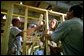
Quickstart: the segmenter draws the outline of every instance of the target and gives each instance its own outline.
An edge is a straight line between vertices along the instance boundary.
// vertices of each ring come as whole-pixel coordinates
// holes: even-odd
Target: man
[[[21,21],[19,19],[15,18],[12,20],[12,25],[14,25],[10,28],[10,32],[8,46],[8,55],[21,55],[20,50],[21,52],[21,42],[23,34],[24,31],[20,30],[19,27],[21,27]],[[32,32],[34,30],[32,28],[30,29],[26,29],[28,30],[24,32],[27,32],[29,36]]]
[[[61,47],[61,43],[59,41],[56,43],[53,41],[49,41],[48,43],[50,47],[50,54],[53,55],[61,55],[61,51],[62,51]],[[52,34],[54,32],[58,25],[58,21],[56,19],[52,19],[49,25],[50,26],[49,33],[50,34]]]
[[[8,45],[8,55],[14,55],[12,54],[19,55],[20,55],[21,45],[21,40],[20,40],[22,37],[22,30],[19,29],[19,28],[21,25],[21,23],[19,19],[15,18],[12,20],[12,23],[13,27],[11,27],[10,32]]]
[[[52,19],[49,25],[50,26],[50,30],[52,31],[56,30],[54,29],[57,28],[58,24],[58,21],[56,19]]]
[[[61,40],[62,44],[63,51],[63,55],[83,55],[83,22],[81,20],[82,11],[83,11],[81,7],[79,5],[75,5],[71,7],[67,13],[66,19],[70,19],[68,20],[67,20],[64,22],[58,25],[58,26],[54,32],[50,35],[49,34],[45,34],[46,38],[50,40],[52,40],[56,42],[60,40]]]

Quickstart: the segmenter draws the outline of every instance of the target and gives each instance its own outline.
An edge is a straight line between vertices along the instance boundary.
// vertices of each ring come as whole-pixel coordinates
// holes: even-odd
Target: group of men
[[[83,10],[82,7],[78,6],[80,5],[75,5],[71,7],[70,6],[69,12],[68,10],[66,18],[67,20],[62,23],[61,23],[56,26],[56,22],[58,22],[54,19],[53,19],[50,25],[50,28],[52,29],[46,30],[44,31],[43,35],[49,40],[55,42],[53,43],[58,43],[58,41],[61,41],[62,46],[61,46],[63,50],[62,49],[63,55],[83,55],[83,21],[81,19],[83,11],[82,13]],[[23,37],[23,32],[25,32],[19,29],[19,28],[21,25],[20,20],[19,20],[15,18],[15,19],[12,20],[13,27],[10,29],[10,33],[8,47],[8,54],[11,55],[13,54],[17,55],[21,55],[21,51],[20,53],[21,47],[21,41]],[[29,35],[30,35],[35,31],[41,28],[38,27],[34,27],[36,28],[31,28],[26,31],[28,34]],[[49,30],[53,29],[53,30],[52,34],[51,31]],[[55,49],[50,48],[53,50]],[[49,32],[49,34],[46,33]],[[53,54],[55,54],[54,52]]]

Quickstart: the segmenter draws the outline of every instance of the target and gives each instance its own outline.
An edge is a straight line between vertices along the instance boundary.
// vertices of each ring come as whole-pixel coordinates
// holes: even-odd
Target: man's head
[[[19,19],[15,18],[12,20],[13,27],[14,26],[20,27],[21,25],[21,23]]]
[[[55,28],[57,24],[57,20],[56,19],[52,19],[50,23],[50,28],[54,29]]]
[[[66,19],[70,19],[74,17],[76,17],[81,18],[83,11],[82,7],[78,5],[75,5],[71,7],[70,8],[67,13]]]

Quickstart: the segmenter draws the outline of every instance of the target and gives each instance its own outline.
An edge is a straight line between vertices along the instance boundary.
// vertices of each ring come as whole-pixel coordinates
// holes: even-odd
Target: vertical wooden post
[[[23,37],[23,53],[21,54],[26,55],[26,40],[27,34],[28,33],[24,32]],[[27,24],[28,12],[28,7],[26,7],[25,10],[25,15],[24,26],[24,31],[28,30],[27,29]]]
[[[44,54],[49,55],[50,55],[50,50],[48,49],[50,49],[48,45],[48,41],[45,36],[45,47],[46,51],[45,49],[46,53]],[[45,16],[46,26],[46,30],[50,29],[49,28],[48,16],[48,11],[46,11]]]
[[[62,15],[63,20],[61,21],[65,21],[65,15]]]
[[[8,47],[8,43],[10,30],[10,26],[12,18],[13,10],[13,4],[9,3],[11,4],[7,4],[9,5],[7,13],[7,18],[5,23],[4,30],[3,37],[0,38],[2,38],[1,49],[1,55],[7,55]]]
[[[61,15],[60,17],[61,23],[64,21],[65,21],[65,15]]]

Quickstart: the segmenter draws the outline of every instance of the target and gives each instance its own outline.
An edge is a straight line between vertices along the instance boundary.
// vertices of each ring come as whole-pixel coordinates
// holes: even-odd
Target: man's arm
[[[69,28],[68,26],[70,25],[66,22],[61,23],[63,24],[58,25],[58,26],[55,31],[51,34],[47,34],[45,35],[47,39],[52,40],[55,42],[57,42],[64,37],[63,35],[67,33]]]
[[[17,37],[18,36],[22,36],[23,38],[23,31],[19,33],[15,36]]]

